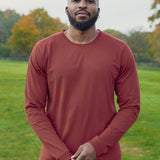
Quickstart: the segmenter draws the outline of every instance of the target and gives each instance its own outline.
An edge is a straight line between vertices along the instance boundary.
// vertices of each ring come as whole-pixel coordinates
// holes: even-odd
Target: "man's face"
[[[92,27],[95,23],[97,19],[99,14],[98,1],[99,0],[68,0],[68,6],[66,8],[66,12],[69,18],[70,23],[76,28],[80,30],[87,30]]]

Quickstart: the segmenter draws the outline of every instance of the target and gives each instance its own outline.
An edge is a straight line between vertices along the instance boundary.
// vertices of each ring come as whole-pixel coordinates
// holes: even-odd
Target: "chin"
[[[83,23],[89,21],[87,20],[79,20],[76,22],[81,23]]]
[[[80,22],[87,22],[89,19],[85,17],[81,18],[83,17],[80,18],[75,21]]]
[[[89,18],[85,16],[81,16],[76,18],[78,22],[79,21],[88,21],[89,19]]]

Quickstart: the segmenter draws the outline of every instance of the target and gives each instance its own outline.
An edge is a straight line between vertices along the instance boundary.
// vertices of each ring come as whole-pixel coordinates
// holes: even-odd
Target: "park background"
[[[24,109],[24,90],[28,59],[32,49],[36,42],[52,34],[68,28],[68,24],[61,21],[61,19],[51,17],[45,8],[37,8],[32,10],[27,14],[21,14],[13,9],[8,9],[2,10],[0,5],[0,160],[34,160],[38,159],[40,150],[41,143],[27,122]],[[152,13],[150,16],[146,15],[151,29],[147,31],[140,27],[138,28],[133,28],[125,33],[111,28],[102,30],[126,42],[132,50],[136,61],[140,83],[141,95],[141,110],[140,115],[137,121],[121,140],[122,154],[123,160],[156,160],[160,159],[160,113],[160,67],[160,0],[152,0],[151,7]]]

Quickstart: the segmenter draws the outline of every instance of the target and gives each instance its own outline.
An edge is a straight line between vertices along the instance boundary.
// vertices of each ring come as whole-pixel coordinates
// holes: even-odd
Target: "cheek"
[[[68,8],[67,13],[69,12],[69,13],[73,18],[75,15],[75,10],[73,9],[69,9]]]
[[[95,16],[98,12],[98,10],[94,8],[92,11],[92,15]]]

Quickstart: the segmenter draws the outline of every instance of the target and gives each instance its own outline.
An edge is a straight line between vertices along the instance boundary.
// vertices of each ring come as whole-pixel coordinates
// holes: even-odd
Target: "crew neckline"
[[[96,41],[97,41],[97,40],[101,34],[102,31],[100,29],[96,29],[98,30],[98,33],[95,39],[90,42],[83,44],[75,43],[68,39],[64,32],[67,30],[63,30],[62,33],[63,36],[65,40],[71,44],[78,46],[83,46],[81,47],[86,46],[92,44]]]

